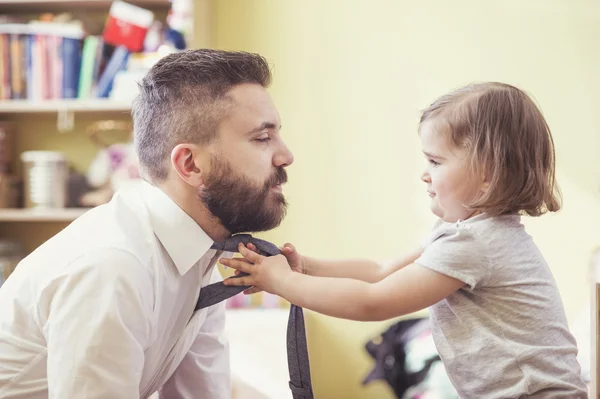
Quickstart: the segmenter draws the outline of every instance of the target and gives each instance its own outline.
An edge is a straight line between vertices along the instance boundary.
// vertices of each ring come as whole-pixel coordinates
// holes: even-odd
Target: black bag
[[[441,360],[438,354],[425,359],[423,368],[415,372],[407,371],[406,360],[407,355],[406,344],[421,334],[429,332],[430,328],[429,320],[425,318],[417,319],[400,320],[391,326],[381,335],[367,342],[365,346],[366,350],[375,361],[374,367],[361,384],[365,385],[376,380],[385,380],[393,390],[397,398],[402,398],[406,391],[422,383],[433,364]]]

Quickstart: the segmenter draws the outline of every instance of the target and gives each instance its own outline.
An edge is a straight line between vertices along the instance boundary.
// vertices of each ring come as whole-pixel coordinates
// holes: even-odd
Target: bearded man
[[[286,170],[294,158],[280,136],[280,116],[266,90],[272,77],[266,59],[256,54],[203,49],[168,55],[155,64],[140,84],[140,92],[133,105],[134,139],[143,182],[117,192],[109,203],[90,210],[25,258],[0,289],[0,397],[6,399],[147,398],[157,391],[162,398],[230,398],[229,352],[224,335],[225,304],[194,311],[202,287],[222,279],[215,264],[220,257],[233,255],[210,248],[235,233],[267,231],[281,224],[287,206],[281,188],[287,179]]]

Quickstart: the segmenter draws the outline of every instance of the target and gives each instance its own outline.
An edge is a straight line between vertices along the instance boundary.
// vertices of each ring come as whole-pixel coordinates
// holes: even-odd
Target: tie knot
[[[256,238],[249,234],[238,234],[230,237],[222,243],[215,242],[211,248],[213,249],[230,252],[238,252],[238,245],[241,243],[246,244],[250,243],[254,244],[260,254],[264,256],[273,256],[281,253],[280,249],[275,245],[268,241]]]

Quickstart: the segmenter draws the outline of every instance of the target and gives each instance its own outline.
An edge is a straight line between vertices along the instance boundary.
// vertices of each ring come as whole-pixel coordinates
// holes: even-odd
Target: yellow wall
[[[525,223],[546,256],[556,277],[570,318],[588,298],[585,269],[590,249],[598,244],[600,168],[597,155],[600,148],[600,4],[588,0],[473,1],[294,0],[218,0],[213,8],[214,47],[261,52],[274,66],[274,82],[271,92],[282,115],[284,136],[296,155],[296,162],[290,169],[290,182],[285,189],[292,205],[284,225],[265,236],[279,242],[292,241],[303,253],[326,257],[367,256],[379,258],[398,254],[417,244],[433,220],[428,210],[428,199],[418,177],[422,164],[416,126],[420,111],[440,94],[471,81],[498,80],[516,84],[535,95],[553,131],[557,147],[558,177],[564,192],[565,208],[560,214]],[[383,385],[361,391],[359,382],[372,366],[362,347],[367,338],[389,323],[358,323],[310,316],[310,344],[314,383],[318,398],[378,398],[392,397]]]

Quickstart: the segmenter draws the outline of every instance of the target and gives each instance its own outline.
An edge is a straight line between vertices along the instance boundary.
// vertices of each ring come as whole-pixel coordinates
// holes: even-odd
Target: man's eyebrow
[[[270,122],[263,122],[261,125],[255,128],[248,132],[247,131],[247,135],[251,135],[260,132],[264,130],[274,129],[278,126],[274,123]],[[281,125],[280,124],[279,129],[281,129]]]

